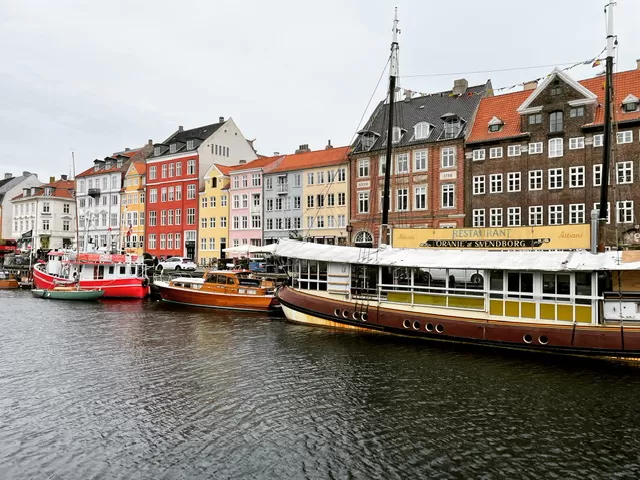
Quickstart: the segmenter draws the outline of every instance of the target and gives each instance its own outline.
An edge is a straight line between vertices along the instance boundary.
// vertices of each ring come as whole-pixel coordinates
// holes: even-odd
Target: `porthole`
[[[343,317],[345,318],[349,318],[349,312],[348,310],[344,310],[343,313]]]
[[[437,324],[439,325],[436,325],[435,329],[437,333],[443,333],[444,329],[443,325],[441,324]]]
[[[541,345],[547,345],[548,343],[548,337],[544,335],[541,335],[538,340]]]
[[[533,337],[529,334],[525,334],[523,337],[523,341],[528,344],[532,343],[533,339]]]
[[[339,317],[341,314],[341,313],[340,309],[335,309],[334,314],[334,315]]]
[[[361,320],[365,322],[368,321],[368,314],[366,313],[362,313],[361,316]]]
[[[428,332],[432,332],[434,329],[434,328],[433,324],[429,323],[427,323],[425,327]]]
[[[403,327],[407,329],[410,328],[410,321],[407,319],[406,318],[403,322]]]
[[[415,321],[414,320],[413,325],[414,330],[419,330],[420,328],[420,323],[419,321]]]
[[[352,316],[354,320],[359,320],[360,316],[361,315],[357,312],[354,312]]]

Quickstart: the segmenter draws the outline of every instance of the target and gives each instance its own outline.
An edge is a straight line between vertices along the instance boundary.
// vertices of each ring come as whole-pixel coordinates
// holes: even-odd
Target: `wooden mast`
[[[391,151],[392,153],[393,128],[394,106],[396,83],[398,72],[398,47],[397,34],[401,31],[398,29],[397,6],[394,13],[393,31],[391,49],[389,88],[389,102],[386,151],[384,184],[383,191],[383,200],[382,219],[379,236],[378,244],[391,244],[390,228],[388,224],[390,184],[390,174],[392,162]]]

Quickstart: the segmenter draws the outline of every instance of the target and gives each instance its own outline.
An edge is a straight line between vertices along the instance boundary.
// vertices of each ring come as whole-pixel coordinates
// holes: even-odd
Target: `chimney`
[[[538,81],[537,80],[533,80],[524,83],[524,90],[534,90],[536,89],[538,85]]]
[[[638,70],[640,70],[640,59],[636,59],[637,67]]]
[[[178,132],[182,132],[184,131],[184,127],[181,125],[179,126],[178,127]]]
[[[461,95],[465,93],[468,87],[468,82],[467,80],[463,78],[463,79],[454,80],[454,85],[452,90],[452,94],[455,95]]]
[[[55,182],[55,176],[50,176],[49,179],[49,183],[51,183]]]
[[[412,90],[408,89],[406,89],[404,90],[405,94],[404,101],[407,102],[409,102],[411,99],[413,94]]]
[[[28,171],[23,171],[22,174],[22,176],[26,176],[25,177],[30,175],[32,174]]]
[[[239,160],[239,164],[241,165],[246,164],[246,160]]]
[[[68,176],[64,174],[61,175],[61,180],[65,180],[65,182],[68,178]]]
[[[225,121],[223,116],[220,116],[219,119],[219,123],[223,123]]]
[[[125,152],[131,151],[130,150],[130,148],[129,147],[125,147]]]
[[[12,173],[5,173],[4,175],[4,179],[8,179],[13,178],[13,177]]]
[[[309,145],[307,144],[301,144],[297,150],[296,149],[295,154],[302,153],[310,152]]]
[[[152,139],[148,139],[148,144],[149,146],[153,146],[153,142]]]
[[[280,154],[280,152],[276,151],[272,154],[275,156],[281,155]]]
[[[331,149],[334,147],[331,144],[331,140],[329,139],[327,144],[325,148],[326,149]]]

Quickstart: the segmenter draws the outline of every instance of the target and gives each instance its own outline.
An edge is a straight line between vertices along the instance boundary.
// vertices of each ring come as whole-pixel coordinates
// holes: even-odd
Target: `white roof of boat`
[[[545,271],[586,271],[609,270],[640,270],[640,261],[623,262],[623,251],[612,251],[595,254],[585,250],[567,251],[546,251],[524,250],[501,251],[491,250],[416,249],[387,247],[373,248],[364,248],[318,244],[289,240],[280,240],[275,249],[273,254],[284,257],[340,263],[426,268],[481,269]]]

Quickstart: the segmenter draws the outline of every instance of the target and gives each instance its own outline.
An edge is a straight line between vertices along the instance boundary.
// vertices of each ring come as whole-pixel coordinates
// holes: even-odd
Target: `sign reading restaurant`
[[[586,224],[574,225],[525,227],[491,228],[466,228],[458,229],[442,228],[438,229],[424,228],[397,228],[393,230],[393,246],[400,248],[442,248],[465,249],[498,249],[502,250],[521,249],[558,250],[590,249],[590,226]]]

